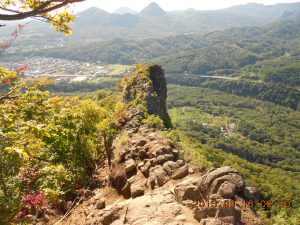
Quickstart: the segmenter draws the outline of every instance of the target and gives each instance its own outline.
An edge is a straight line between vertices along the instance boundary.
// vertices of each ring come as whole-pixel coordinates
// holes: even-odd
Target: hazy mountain
[[[81,39],[82,32],[77,33],[77,30],[85,30],[84,40],[93,39],[102,39],[107,40],[107,38],[139,39],[157,37],[163,37],[173,35],[192,33],[199,33],[203,34],[218,30],[222,30],[235,27],[252,26],[262,25],[282,20],[299,19],[300,9],[300,3],[283,4],[279,4],[271,6],[267,6],[260,4],[250,4],[237,6],[226,9],[220,10],[204,11],[190,10],[166,12],[156,3],[151,3],[137,14],[128,13],[122,14],[109,13],[102,10],[93,8],[81,13],[77,16],[77,20],[74,26],[74,35],[73,40]],[[124,12],[129,11],[125,8]]]
[[[76,25],[74,26],[89,26],[102,25],[106,23],[111,17],[111,13],[105,11],[96,7],[92,7],[76,15]]]
[[[267,6],[262,4],[251,3],[249,4],[243,5],[231,7],[232,8],[225,9],[225,11],[233,13],[240,13],[244,15],[252,16],[258,18],[259,18],[265,21],[275,21],[279,19],[284,13],[288,11],[293,13],[298,12],[300,11],[300,3],[288,3],[272,5]]]
[[[146,16],[163,16],[167,14],[157,3],[151,2],[153,3],[151,3],[140,12],[141,15]]]
[[[300,20],[300,10],[298,11],[290,11],[288,10],[284,12],[281,17],[281,20]]]
[[[127,7],[122,7],[120,8],[115,11],[114,10],[114,14],[119,14],[123,15],[124,14],[134,14],[132,15],[137,14],[137,12]]]
[[[172,36],[182,34],[204,34],[218,30],[222,30],[237,27],[263,25],[283,20],[300,20],[300,3],[280,4],[269,6],[258,4],[250,4],[237,6],[221,10],[204,11],[190,10],[166,12],[157,3],[151,3],[139,13],[125,13],[129,9],[117,10],[124,13],[110,13],[100,9],[93,7],[76,15],[76,20],[73,26],[73,36],[68,38],[68,42],[85,43],[96,41],[110,40],[120,38],[129,40],[136,39],[154,38]],[[22,40],[34,40],[35,44],[34,48],[47,45],[51,42],[55,44],[58,40],[66,40],[63,34],[57,34],[50,30],[48,25],[39,22],[35,22],[27,26]],[[13,29],[2,29],[1,36],[11,34],[5,31]]]

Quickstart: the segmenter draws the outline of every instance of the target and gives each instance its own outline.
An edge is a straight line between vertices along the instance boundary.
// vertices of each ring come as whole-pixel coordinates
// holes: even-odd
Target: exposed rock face
[[[150,67],[150,79],[152,80],[153,84],[151,88],[149,90],[149,94],[146,96],[147,108],[149,114],[154,114],[160,116],[165,123],[165,124],[169,126],[171,125],[171,121],[166,108],[167,90],[166,80],[165,78],[164,71],[160,66],[156,65]]]
[[[156,190],[154,192],[132,200],[128,200],[124,202],[116,204],[110,209],[101,211],[98,215],[98,220],[95,224],[110,224],[114,225],[121,224],[148,225],[169,225],[192,224],[197,224],[197,221],[190,215],[185,214],[185,207],[177,203],[174,199],[173,194],[169,191]]]
[[[167,127],[171,127],[171,121],[167,111],[166,105],[167,93],[166,78],[165,80],[164,70],[160,66],[156,65],[151,65],[153,66],[149,66],[148,71],[141,72],[137,74],[136,79],[133,79],[132,83],[125,87],[125,92],[124,101],[128,103],[133,101],[141,96],[141,92],[143,100],[146,102],[147,113],[151,115],[152,114],[159,116],[164,122]]]

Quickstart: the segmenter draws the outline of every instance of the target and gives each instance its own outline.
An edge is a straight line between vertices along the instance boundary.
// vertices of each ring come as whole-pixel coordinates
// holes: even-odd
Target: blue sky
[[[268,5],[279,3],[300,2],[300,1],[286,0],[243,0],[87,0],[83,3],[78,3],[75,7],[75,11],[81,11],[88,8],[92,6],[96,6],[97,7],[105,10],[111,12],[123,6],[128,7],[134,10],[139,11],[151,2],[155,1],[157,3],[164,9],[168,11],[175,10],[181,10],[190,8],[194,8],[200,10],[209,10],[226,8],[234,5],[245,4],[252,2],[265,4]]]

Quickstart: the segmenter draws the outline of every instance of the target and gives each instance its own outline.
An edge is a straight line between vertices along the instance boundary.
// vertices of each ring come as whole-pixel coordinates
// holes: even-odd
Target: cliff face
[[[124,88],[124,99],[132,108],[132,112],[114,144],[114,157],[111,169],[105,167],[98,169],[98,181],[103,185],[92,192],[86,192],[86,200],[61,224],[100,225],[189,225],[193,224],[212,225],[249,225],[260,224],[259,220],[250,208],[244,207],[245,185],[243,179],[237,170],[229,166],[213,169],[209,171],[203,171],[195,166],[191,165],[180,156],[180,149],[167,138],[163,136],[159,129],[140,124],[131,122],[144,116],[141,110],[135,109],[141,104],[145,104],[148,113],[158,115],[166,122],[171,122],[166,109],[167,90],[163,70],[158,66],[152,66],[135,73],[126,81]]]
[[[156,65],[157,66],[154,66],[150,67],[150,79],[151,79],[153,83],[152,87],[150,87],[149,94],[146,98],[148,113],[151,114],[155,114],[160,116],[165,122],[167,126],[171,126],[171,120],[168,114],[166,106],[167,92],[166,80],[165,78],[164,71],[161,67]]]
[[[160,66],[156,65],[151,65],[147,67],[139,69],[133,78],[124,88],[124,101],[129,103],[139,98],[141,101],[145,101],[146,106],[146,110],[149,115],[156,115],[160,117],[164,122],[167,127],[171,127],[171,121],[167,111],[166,105],[167,93],[166,78],[165,80],[164,70]]]

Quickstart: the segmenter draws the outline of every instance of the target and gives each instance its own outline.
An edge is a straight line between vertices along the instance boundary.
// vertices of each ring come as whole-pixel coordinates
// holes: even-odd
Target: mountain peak
[[[81,12],[76,15],[79,16],[93,16],[99,14],[107,14],[109,13],[104,10],[96,7],[91,7],[87,9],[86,10]]]
[[[153,2],[151,3],[141,11],[141,14],[151,16],[164,16],[166,13],[157,3]]]

